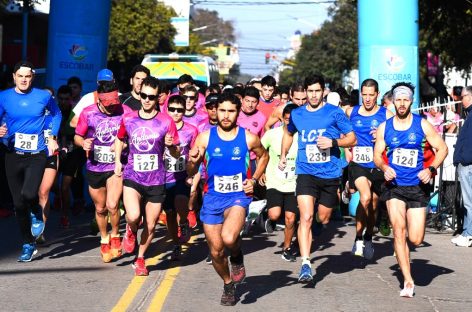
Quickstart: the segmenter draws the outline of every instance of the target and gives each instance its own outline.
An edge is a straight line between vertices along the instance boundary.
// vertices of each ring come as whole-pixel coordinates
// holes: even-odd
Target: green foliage
[[[173,10],[167,7],[163,4],[154,0],[113,0],[110,21],[109,46],[109,51],[108,56],[110,61],[125,62],[139,62],[146,53],[169,53],[173,51],[173,39],[176,33],[175,28],[170,24],[170,19],[174,14]]]
[[[472,14],[471,16],[472,5],[472,1],[452,0],[448,1],[438,0],[419,0],[419,20],[420,34],[419,50],[421,65],[425,65],[427,51],[431,51],[434,55],[439,55],[443,66],[447,68],[455,67],[460,70],[470,71],[472,56],[472,50],[465,44],[472,39]]]
[[[345,0],[336,3],[335,7],[332,7],[329,13],[331,20],[325,22],[318,31],[302,38],[302,46],[296,57],[296,65],[293,70],[294,78],[302,80],[307,76],[316,73],[324,75],[325,79],[330,82],[339,84],[342,79],[342,75],[343,71],[352,69],[358,67],[357,20],[357,1],[349,1]]]

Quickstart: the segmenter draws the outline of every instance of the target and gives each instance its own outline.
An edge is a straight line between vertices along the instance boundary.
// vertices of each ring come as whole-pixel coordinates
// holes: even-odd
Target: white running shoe
[[[415,286],[413,282],[406,282],[404,283],[404,287],[400,292],[400,296],[403,297],[409,298],[413,298],[415,291],[414,293]]]
[[[352,250],[352,254],[356,256],[363,257],[364,255],[364,242],[361,240],[356,240],[354,244]]]
[[[472,237],[470,236],[464,236],[461,234],[455,238],[451,239],[451,242],[455,244],[456,246],[465,247],[470,247],[472,244]]]

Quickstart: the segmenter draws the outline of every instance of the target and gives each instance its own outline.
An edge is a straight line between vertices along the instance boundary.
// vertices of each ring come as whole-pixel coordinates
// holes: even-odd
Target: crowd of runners
[[[14,86],[0,93],[0,136],[5,147],[5,170],[23,242],[19,262],[30,262],[37,252],[36,244],[45,239],[43,234],[51,205],[61,207],[61,226],[68,227],[70,211],[79,213],[84,204],[82,170],[83,166],[100,238],[100,252],[103,262],[110,262],[124,254],[134,254],[133,267],[137,276],[149,275],[144,257],[154,237],[157,222],[163,218],[173,242],[172,258],[178,260],[195,227],[201,223],[209,249],[208,259],[224,283],[221,305],[236,304],[236,287],[246,276],[241,235],[251,201],[267,199],[266,231],[272,232],[278,222],[284,224],[282,259],[291,262],[300,261],[299,283],[310,283],[315,273],[311,252],[314,231],[324,229],[339,206],[341,196],[359,191],[360,198],[356,214],[356,234],[353,238],[352,254],[370,260],[374,258],[375,247],[372,240],[379,210],[384,206],[393,230],[395,254],[405,282],[400,296],[413,297],[415,285],[410,268],[409,244],[418,245],[423,241],[432,180],[449,151],[445,143],[430,122],[411,111],[415,87],[407,82],[395,83],[379,104],[379,84],[373,79],[363,80],[353,104],[345,90],[329,91],[322,76],[311,75],[287,88],[278,85],[272,76],[252,80],[246,84],[214,85],[200,91],[190,75],[182,75],[174,87],[152,76],[146,67],[137,64],[130,75],[131,92],[120,94],[113,73],[106,68],[97,73],[97,90],[80,97],[81,87],[80,79],[73,77],[56,91],[33,88],[34,66],[27,62],[19,62],[13,72]],[[457,237],[457,244],[470,244],[472,238],[464,234]],[[125,228],[120,228],[120,206],[124,207]],[[49,192],[55,187],[55,203],[49,204]],[[472,94],[469,86],[463,89],[463,96]],[[61,184],[56,187],[58,175]]]

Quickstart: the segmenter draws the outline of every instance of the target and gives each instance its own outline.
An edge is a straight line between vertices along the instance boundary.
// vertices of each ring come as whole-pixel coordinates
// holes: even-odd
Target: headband
[[[393,93],[393,100],[401,96],[405,96],[408,97],[412,102],[413,98],[413,91],[408,87],[404,86],[400,86],[396,88],[395,88],[392,93]]]
[[[105,93],[98,93],[98,97],[102,105],[106,107],[113,105],[115,105],[120,104],[119,95],[117,90],[113,91]]]

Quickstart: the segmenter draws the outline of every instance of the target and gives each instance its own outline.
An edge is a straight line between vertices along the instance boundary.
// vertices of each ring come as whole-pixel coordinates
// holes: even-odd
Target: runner
[[[315,215],[316,222],[324,225],[328,223],[333,209],[338,203],[338,192],[343,163],[340,158],[340,152],[339,147],[350,147],[356,145],[356,138],[349,121],[341,109],[332,105],[326,105],[323,101],[323,92],[325,87],[324,78],[316,74],[305,79],[308,104],[296,110],[292,111],[289,124],[284,131],[279,169],[285,170],[287,163],[286,157],[293,141],[294,134],[298,132],[298,154],[296,164],[297,184],[296,188],[297,200],[300,213],[300,222],[298,230],[298,238],[302,264],[299,276],[299,282],[307,283],[313,280],[310,257],[310,252],[312,241],[312,234],[311,230],[314,214],[315,204],[318,204],[318,211]]]
[[[202,133],[198,136],[194,147],[189,154],[188,172],[189,176],[194,175],[203,159],[207,169],[208,177],[205,186],[204,202],[200,214],[212,258],[213,266],[224,282],[224,290],[221,299],[221,305],[236,305],[235,284],[242,282],[246,275],[241,247],[241,239],[239,234],[244,224],[249,205],[252,200],[251,195],[255,182],[262,176],[268,161],[267,153],[260,143],[258,137],[240,127],[236,124],[241,105],[239,99],[231,93],[223,93],[219,98],[217,107],[218,121],[218,126]],[[255,152],[259,160],[257,169],[252,177],[250,174],[248,164],[250,150]],[[228,265],[228,260],[224,253],[225,247],[230,250],[231,274]]]
[[[361,89],[362,105],[348,108],[345,112],[350,119],[358,142],[357,146],[352,148],[352,160],[348,165],[349,186],[359,191],[360,197],[359,204],[356,215],[356,236],[352,250],[352,254],[371,260],[374,255],[374,249],[372,241],[372,237],[376,220],[376,213],[381,186],[385,181],[382,172],[375,165],[373,161],[373,152],[377,127],[387,119],[394,115],[384,107],[377,104],[377,99],[379,94],[377,81],[373,79],[365,79],[361,85]]]
[[[132,91],[120,95],[120,101],[123,105],[127,105],[130,108],[135,111],[140,110],[141,106],[140,95],[139,97],[142,82],[146,77],[150,76],[150,70],[146,67],[140,64],[134,66],[131,72],[130,84],[132,87]]]
[[[279,170],[278,166],[280,158],[280,154],[284,129],[289,122],[292,110],[299,107],[294,104],[288,104],[283,111],[284,126],[272,129],[266,132],[261,140],[262,145],[269,151],[269,162],[267,166],[265,174],[261,180],[261,184],[267,186],[267,196],[268,218],[266,228],[267,232],[273,231],[276,222],[279,218],[283,209],[285,218],[284,240],[282,254],[281,256],[284,261],[295,262],[297,258],[291,248],[292,239],[295,232],[295,223],[298,212],[297,201],[295,194],[296,179],[295,170],[295,163],[298,147],[298,141],[296,136],[292,145],[286,158],[287,164],[284,171]]]
[[[422,243],[425,232],[426,209],[429,199],[424,190],[436,171],[447,155],[448,151],[446,144],[436,132],[431,124],[419,116],[411,113],[411,107],[413,100],[414,88],[410,83],[399,82],[392,87],[393,100],[397,114],[380,125],[377,131],[377,136],[374,151],[374,161],[377,167],[381,169],[387,182],[382,194],[382,199],[386,201],[388,212],[393,229],[394,237],[394,249],[400,269],[404,279],[404,286],[399,295],[403,297],[413,297],[415,288],[414,282],[411,273],[409,247],[407,243],[407,235],[409,241],[416,246]],[[426,140],[436,151],[435,158],[429,167],[425,168],[424,159],[424,146]],[[382,154],[387,149],[388,164],[384,161]]]
[[[275,108],[280,105],[280,101],[273,98],[273,97],[276,86],[276,81],[274,77],[267,75],[261,79],[261,83],[260,96],[259,101],[258,110],[263,113],[267,120],[269,118]]]
[[[45,229],[38,203],[38,192],[45,169],[47,154],[52,155],[58,150],[57,137],[61,121],[61,113],[51,94],[45,90],[38,89],[31,87],[35,75],[32,63],[21,61],[14,66],[13,73],[14,87],[0,93],[0,119],[6,122],[0,126],[0,137],[5,137],[8,150],[5,157],[5,166],[8,183],[13,199],[15,211],[23,241],[22,252],[18,259],[19,262],[29,262],[37,252],[35,238],[39,237]],[[52,129],[46,146],[44,134],[46,114],[46,109],[50,112],[52,119]]]
[[[186,109],[183,118],[184,122],[188,123],[194,126],[194,127],[198,127],[198,124],[202,122],[203,120],[207,119],[207,115],[204,110],[198,109],[196,106],[196,102],[198,98],[198,94],[199,94],[197,90],[192,84],[183,88],[182,93],[183,98],[186,100]]]
[[[123,199],[126,211],[127,226],[123,242],[123,248],[126,253],[133,253],[136,245],[137,232],[140,221],[144,217],[143,226],[137,256],[133,264],[136,276],[145,276],[149,274],[145,264],[144,256],[154,236],[155,226],[165,198],[165,169],[164,158],[165,146],[169,147],[170,152],[176,157],[180,155],[176,146],[179,142],[177,130],[173,121],[168,115],[159,112],[157,108],[158,102],[158,90],[159,80],[150,76],[143,80],[140,95],[142,106],[140,110],[124,116],[115,142],[115,176],[119,177],[123,176],[124,182]],[[118,158],[122,153],[126,141],[129,146],[129,152],[126,164],[122,173],[122,162]],[[143,217],[141,213],[141,200],[145,205]]]
[[[120,213],[118,207],[122,191],[122,178],[114,174],[115,155],[111,149],[118,131],[123,115],[132,110],[119,102],[118,90],[114,81],[99,84],[97,91],[98,100],[96,104],[86,107],[80,115],[74,138],[75,144],[83,148],[87,154],[86,174],[89,185],[89,193],[95,205],[95,216],[101,237],[100,250],[103,262],[107,263],[121,255],[121,242],[119,230]],[[108,215],[112,227],[110,235],[107,229],[108,221]]]

